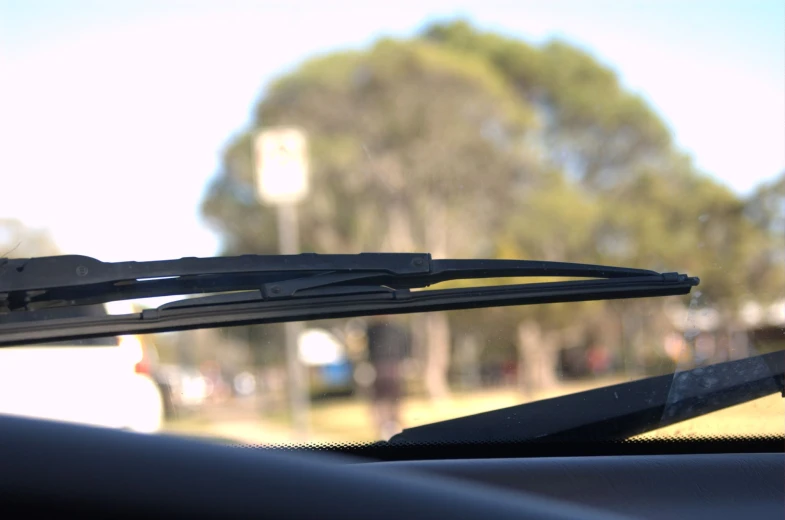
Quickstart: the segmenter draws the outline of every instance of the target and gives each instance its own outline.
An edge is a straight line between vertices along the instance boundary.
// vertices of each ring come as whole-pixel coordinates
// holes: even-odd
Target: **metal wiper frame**
[[[433,260],[429,254],[364,253],[355,255],[255,255],[142,262],[105,263],[89,257],[73,255],[4,261],[0,266],[0,346],[100,336],[316,319],[515,305],[686,294],[700,281],[683,274],[598,265],[521,260]],[[55,308],[151,297],[210,294],[181,300],[135,314],[94,318],[58,318]],[[555,277],[588,278],[584,280],[417,291],[411,291],[445,281],[505,277]],[[24,324],[15,317],[24,312]]]

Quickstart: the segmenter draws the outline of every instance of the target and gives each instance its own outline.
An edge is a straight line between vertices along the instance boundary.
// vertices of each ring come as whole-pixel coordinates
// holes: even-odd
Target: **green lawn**
[[[378,439],[372,423],[369,402],[356,398],[343,398],[313,403],[310,412],[310,433],[306,439],[298,439],[292,433],[287,415],[264,416],[254,411],[253,407],[214,410],[212,414],[189,417],[168,422],[165,433],[197,437],[230,443],[283,444],[303,442],[324,443],[368,442]],[[601,381],[567,383],[546,392],[540,392],[527,399],[513,389],[498,389],[463,393],[457,392],[444,401],[432,402],[424,397],[409,397],[403,402],[402,411],[405,428],[514,405],[531,400],[543,399],[616,383],[622,381],[609,379]],[[781,434],[785,428],[785,399],[776,394],[647,434],[643,436],[683,436],[745,434]]]

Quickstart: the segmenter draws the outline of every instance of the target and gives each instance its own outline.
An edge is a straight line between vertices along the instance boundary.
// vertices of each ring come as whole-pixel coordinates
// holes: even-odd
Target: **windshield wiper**
[[[779,392],[785,396],[785,350],[772,353],[716,364],[548,399],[406,429],[390,439],[389,443],[471,443],[541,441],[597,441],[620,440]]]
[[[111,335],[132,334],[292,321],[528,304],[677,295],[688,293],[700,280],[678,273],[659,273],[648,270],[584,264],[520,260],[433,260],[429,254],[364,253],[355,255],[250,255],[234,257],[190,258],[163,261],[106,263],[89,257],[73,255],[2,261],[0,268],[0,346]],[[71,306],[100,304],[120,300],[179,295],[204,295],[208,296],[189,297],[138,313],[97,317],[64,318],[58,309]],[[418,290],[444,281],[509,277],[551,277],[588,278],[583,280],[432,290]]]

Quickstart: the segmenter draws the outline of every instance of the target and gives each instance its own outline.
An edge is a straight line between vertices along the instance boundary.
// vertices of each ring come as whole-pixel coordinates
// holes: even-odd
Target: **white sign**
[[[255,141],[255,159],[258,195],[263,202],[273,205],[298,203],[307,195],[309,185],[308,176],[307,143],[305,134],[297,128],[285,127],[278,127],[261,130],[257,135]]]
[[[311,366],[320,366],[332,364],[341,361],[345,356],[345,349],[341,342],[331,333],[322,329],[309,329],[301,334],[298,339],[298,352],[300,361],[306,365]]]

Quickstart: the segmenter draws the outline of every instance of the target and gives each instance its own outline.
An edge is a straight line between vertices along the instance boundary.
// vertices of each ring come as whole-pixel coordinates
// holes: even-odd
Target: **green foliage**
[[[444,232],[449,236],[444,250],[465,255],[477,255],[476,241],[462,241],[458,230],[474,227],[479,231],[493,224],[496,204],[511,204],[507,197],[508,189],[522,175],[528,159],[520,137],[534,123],[529,105],[520,102],[515,93],[494,69],[480,60],[464,57],[423,41],[404,42],[384,40],[363,55],[345,54],[317,58],[274,84],[257,108],[258,125],[296,124],[308,131],[311,141],[314,186],[312,199],[303,215],[304,242],[315,251],[351,250],[421,250],[433,242],[427,236]],[[451,229],[434,231],[434,220],[444,222]],[[473,206],[473,214],[455,210]]]
[[[760,239],[754,255],[749,255],[750,269],[749,283],[760,300],[770,302],[781,298],[785,291],[785,170],[775,180],[760,187],[747,201],[744,210],[745,214],[752,222],[756,229],[766,240]]]
[[[615,74],[586,53],[564,42],[552,41],[539,50],[516,40],[473,30],[465,21],[433,26],[424,32],[423,37],[472,56],[481,56],[496,67],[520,93],[522,98],[534,103],[544,124],[542,131],[549,158],[561,168],[598,190],[619,182],[633,173],[636,167],[656,160],[658,154],[669,151],[670,135],[664,124],[639,97],[624,90]]]
[[[203,212],[223,236],[227,254],[276,251],[274,212],[255,201],[251,137],[259,127],[296,124],[309,134],[313,190],[300,211],[303,249],[320,252],[398,251],[425,250],[437,256],[531,258],[625,265],[701,276],[701,292],[730,315],[744,300],[774,298],[785,290],[783,270],[785,243],[785,176],[745,200],[696,171],[690,160],[674,147],[666,125],[639,96],[624,89],[615,73],[585,52],[559,40],[538,47],[501,35],[482,32],[461,21],[433,25],[411,40],[383,39],[367,50],[317,56],[274,82],[257,104],[253,127],[233,140],[203,204]],[[482,310],[451,315],[453,332],[486,331],[484,357],[509,350],[519,321],[532,319],[551,330],[581,329],[583,335],[601,335],[618,346],[622,340],[612,337],[620,322],[631,323],[623,334],[653,343],[666,327],[661,302],[635,301],[621,305],[601,302]]]

